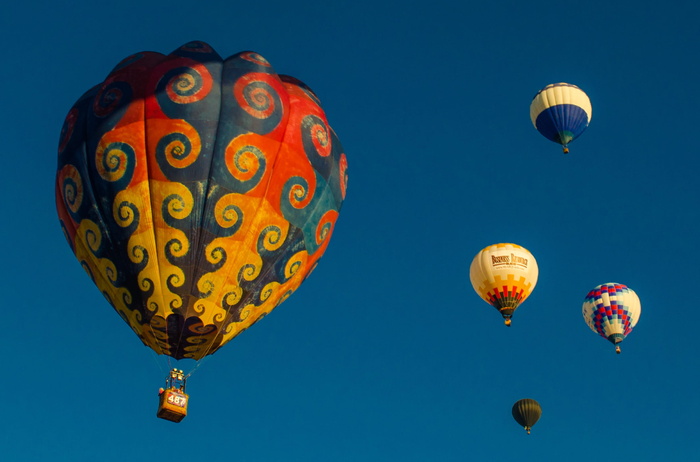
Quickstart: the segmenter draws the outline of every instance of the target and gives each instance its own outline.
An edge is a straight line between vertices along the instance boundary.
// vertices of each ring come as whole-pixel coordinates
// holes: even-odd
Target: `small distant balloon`
[[[501,243],[489,246],[480,251],[473,260],[470,269],[470,280],[475,291],[488,303],[497,309],[505,320],[505,324],[509,326],[514,312],[523,301],[529,296],[536,286],[538,275],[538,265],[533,255],[526,249],[516,244],[508,243]]]
[[[563,146],[564,153],[569,153],[568,144],[582,134],[590,123],[592,115],[592,108],[590,100],[586,94],[578,86],[562,82],[548,85],[538,92],[533,99],[530,106],[530,114],[531,120],[536,129],[546,138]]]
[[[532,428],[539,419],[542,413],[540,404],[533,399],[521,399],[514,404],[512,408],[512,414],[517,423],[519,424],[530,434]]]
[[[641,305],[639,297],[633,290],[622,284],[612,282],[597,286],[588,293],[583,303],[582,311],[584,319],[591,329],[615,345],[617,354],[621,352],[619,345],[632,330],[637,323],[641,314]]]

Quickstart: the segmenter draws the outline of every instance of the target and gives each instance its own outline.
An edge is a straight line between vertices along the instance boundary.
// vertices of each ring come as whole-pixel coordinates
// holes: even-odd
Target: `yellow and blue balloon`
[[[564,153],[569,153],[568,144],[582,134],[590,123],[592,115],[592,107],[588,96],[576,85],[565,83],[557,83],[548,85],[537,93],[530,104],[530,115],[533,125],[543,136],[552,141],[562,145]]]

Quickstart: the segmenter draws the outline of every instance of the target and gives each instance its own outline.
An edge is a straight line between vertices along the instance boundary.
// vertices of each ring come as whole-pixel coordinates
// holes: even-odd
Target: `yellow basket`
[[[188,395],[176,388],[167,388],[160,395],[159,406],[157,414],[157,417],[174,422],[180,422],[187,414],[187,408],[189,397]]]

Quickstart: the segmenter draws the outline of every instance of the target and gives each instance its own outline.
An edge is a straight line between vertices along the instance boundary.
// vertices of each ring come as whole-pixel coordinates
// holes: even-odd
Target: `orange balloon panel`
[[[199,358],[212,353],[275,308],[296,290],[317,263],[327,247],[346,193],[347,161],[342,148],[313,92],[297,79],[276,74],[268,62],[257,53],[243,52],[223,60],[207,43],[190,42],[167,56],[150,52],[138,53],[120,62],[105,81],[83,94],[68,114],[60,137],[56,189],[58,214],[71,249],[106,298],[149,348],[175,358]]]

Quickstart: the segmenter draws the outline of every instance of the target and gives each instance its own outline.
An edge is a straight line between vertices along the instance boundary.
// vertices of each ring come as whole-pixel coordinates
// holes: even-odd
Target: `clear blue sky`
[[[699,125],[700,9],[697,2],[523,1],[310,2],[74,1],[26,1],[5,5],[0,16],[3,62],[0,121],[5,169],[0,170],[2,205],[3,366],[0,452],[7,461],[79,461],[224,460],[253,462],[374,461],[686,461],[698,458],[695,436],[700,414],[695,295],[700,272],[697,242],[700,157],[692,135]],[[278,72],[298,77],[315,90],[345,148],[350,167],[348,195],[329,248],[316,271],[286,303],[202,364],[189,381],[190,415],[179,425],[155,418],[158,390],[169,364],[146,349],[92,285],[64,240],[53,205],[57,141],[66,112],[85,90],[102,80],[120,59],[143,49],[168,53],[191,40],[206,40],[224,57],[246,49],[262,53]],[[511,328],[470,288],[469,265],[477,251],[496,242],[513,242],[528,248],[538,260],[541,276],[533,295],[517,310]],[[562,81],[576,84],[589,94],[593,105],[592,124],[567,155],[536,132],[529,121],[529,100],[544,85]],[[616,356],[613,347],[588,329],[580,314],[583,298],[593,286],[612,281],[628,284],[642,299],[642,319]],[[516,400],[528,397],[540,401],[544,414],[529,437],[513,420],[509,410]]]

